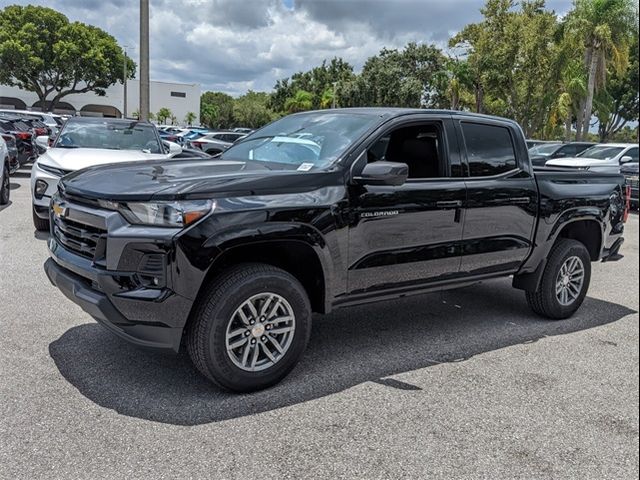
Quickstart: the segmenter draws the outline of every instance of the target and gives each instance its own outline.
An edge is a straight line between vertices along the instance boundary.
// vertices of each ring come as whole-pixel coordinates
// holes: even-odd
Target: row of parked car
[[[158,131],[161,137],[165,140],[177,143],[182,146],[187,148],[198,149],[210,155],[216,155],[225,151],[236,142],[254,131],[248,128],[235,128],[231,130],[213,130],[203,127],[189,127],[159,126]]]
[[[546,142],[531,140],[526,142],[529,148],[529,156],[533,167],[560,167],[608,173],[622,173],[631,189],[631,201],[635,208],[638,208],[639,144],[621,143],[567,142]]]
[[[131,120],[72,118],[70,129],[75,129],[76,125],[84,125],[79,129],[94,137],[88,142],[93,145],[77,145],[69,141],[70,135],[62,130],[63,126],[68,118],[56,114],[27,111],[0,109],[0,135],[4,142],[0,147],[0,157],[6,159],[0,172],[0,205],[9,203],[10,188],[9,177],[23,165],[33,161],[55,144],[56,150],[52,150],[32,171],[32,192],[34,196],[34,225],[40,229],[47,229],[46,215],[40,203],[47,204],[49,196],[44,194],[57,184],[57,178],[69,172],[113,158],[128,157],[133,160],[138,158],[131,150],[141,146],[136,144],[114,145],[113,133],[134,131],[139,128],[149,128],[156,131],[151,138],[159,138],[161,147],[150,149],[155,150],[162,148],[157,154],[174,158],[187,157],[210,158],[225,151],[234,143],[254,131],[247,128],[238,128],[231,130],[213,130],[203,127],[194,126],[186,127],[167,126],[127,127],[133,125]],[[83,155],[87,155],[86,147],[103,152],[92,152],[87,157],[87,162],[69,164],[70,152],[65,152],[66,161],[62,161],[59,152],[74,148],[83,148]],[[144,159],[155,152],[144,152],[149,149],[140,148],[140,153]],[[114,154],[113,149],[122,149],[128,151],[122,155]],[[78,131],[74,130],[74,138],[81,136]],[[51,177],[47,179],[36,178],[43,175]],[[57,165],[59,159],[65,165]],[[50,165],[52,159],[55,165]]]
[[[61,116],[52,114],[28,111],[14,110],[6,110],[0,109],[0,134],[4,140],[8,149],[9,163],[9,169],[11,173],[24,164],[38,156],[38,152],[34,142],[36,137],[44,135],[52,136],[56,134],[63,121]]]

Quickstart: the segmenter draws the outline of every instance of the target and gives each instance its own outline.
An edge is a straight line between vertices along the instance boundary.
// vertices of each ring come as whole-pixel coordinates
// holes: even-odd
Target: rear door
[[[521,138],[521,131],[512,123],[467,117],[456,120],[456,126],[467,167],[467,176],[465,181],[467,193],[460,274],[472,276],[517,270],[531,250],[537,211],[538,196],[537,187],[529,163],[525,145]]]

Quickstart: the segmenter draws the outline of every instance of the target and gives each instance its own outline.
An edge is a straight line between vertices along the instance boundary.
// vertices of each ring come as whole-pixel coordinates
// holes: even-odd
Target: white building
[[[189,84],[151,81],[150,86],[150,110],[154,114],[163,107],[168,108],[176,118],[175,124],[184,124],[187,113],[192,111],[196,116],[195,124],[199,124],[200,100],[200,84]],[[124,90],[122,84],[117,83],[108,88],[105,96],[99,96],[92,92],[86,93],[74,94],[64,97],[55,110],[56,113],[86,116],[122,117],[124,104]],[[0,108],[8,108],[32,110],[41,110],[38,98],[35,93],[4,85],[0,85]],[[129,118],[139,108],[139,80],[127,80],[127,104],[126,114]]]

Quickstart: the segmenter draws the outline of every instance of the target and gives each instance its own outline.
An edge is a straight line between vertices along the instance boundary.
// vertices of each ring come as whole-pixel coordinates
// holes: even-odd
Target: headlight
[[[99,202],[103,207],[117,210],[124,216],[126,220],[133,224],[148,225],[163,227],[185,227],[195,222],[214,210],[215,206],[215,202],[211,200],[193,200],[191,201],[155,202],[128,202],[124,203],[106,202]]]
[[[48,187],[48,183],[40,179],[37,179],[35,183],[34,195],[36,199],[41,199],[45,194]]]

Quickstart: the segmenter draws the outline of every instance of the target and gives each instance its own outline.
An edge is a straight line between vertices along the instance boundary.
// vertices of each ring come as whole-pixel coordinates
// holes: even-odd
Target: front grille
[[[83,224],[73,220],[54,215],[53,233],[56,239],[66,248],[84,257],[92,260],[98,264],[102,264],[105,260],[105,250],[107,233],[106,230],[90,225]]]
[[[628,177],[625,177],[626,184],[632,187],[633,188],[638,188],[639,181],[637,176],[633,177],[632,177],[626,176]]]

